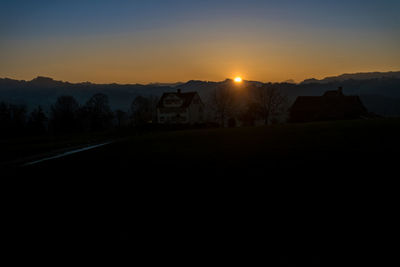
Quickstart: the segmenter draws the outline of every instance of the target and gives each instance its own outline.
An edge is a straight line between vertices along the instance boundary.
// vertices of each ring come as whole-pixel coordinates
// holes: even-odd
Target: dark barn
[[[290,122],[307,122],[318,121],[337,120],[358,119],[368,115],[368,111],[362,103],[359,96],[348,96],[344,95],[341,86],[335,91],[328,91],[322,96],[299,96],[290,109]]]

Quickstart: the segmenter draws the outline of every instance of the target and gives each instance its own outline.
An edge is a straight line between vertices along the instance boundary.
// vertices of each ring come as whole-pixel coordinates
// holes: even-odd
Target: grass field
[[[243,256],[261,253],[272,266],[278,265],[280,258],[310,266],[312,262],[343,264],[346,253],[357,256],[368,252],[371,260],[382,263],[382,258],[375,256],[377,250],[371,251],[371,243],[383,244],[371,230],[379,226],[379,235],[391,235],[384,230],[393,220],[395,207],[400,145],[400,119],[395,119],[348,121],[277,125],[267,127],[193,130],[151,133],[136,135],[106,146],[31,166],[14,169],[13,187],[4,186],[10,194],[5,203],[20,203],[18,209],[13,209],[17,218],[23,214],[24,219],[17,220],[14,227],[24,230],[31,240],[41,239],[52,240],[54,233],[74,246],[92,246],[108,255],[110,250],[117,250],[117,255],[132,255],[132,250],[136,253],[148,253],[154,239],[164,240],[156,246],[171,247],[174,241],[185,244],[186,240],[197,240],[203,248],[226,254],[228,258],[236,258],[243,264],[251,262],[251,257]],[[119,244],[116,237],[123,231],[133,237]],[[233,245],[220,248],[217,242],[208,242],[217,239]],[[178,253],[191,254],[191,247],[187,249]],[[376,223],[373,218],[379,218],[385,226]],[[237,229],[248,234],[236,235]]]
[[[30,157],[45,156],[46,154],[58,151],[62,151],[91,144],[95,144],[103,141],[117,139],[126,133],[114,131],[107,131],[109,132],[85,133],[80,133],[56,136],[51,135],[45,136],[20,137],[10,138],[0,140],[0,165],[11,162],[23,163],[24,160],[29,160]]]
[[[218,174],[235,174],[240,171],[247,175],[261,176],[273,171],[302,170],[309,170],[309,174],[322,169],[330,168],[333,172],[347,168],[355,170],[365,170],[369,167],[391,165],[399,152],[400,120],[396,119],[384,119],[382,120],[366,120],[277,125],[265,127],[189,130],[184,131],[151,133],[140,135],[135,135],[121,141],[97,149],[42,163],[22,170],[31,172],[38,171],[42,174],[52,174],[54,169],[83,174],[87,172],[93,174],[98,173],[111,175],[115,178],[135,177],[135,173],[140,173],[150,177],[159,177],[169,173],[173,176],[182,178],[199,174],[211,176]]]
[[[397,155],[399,147],[400,125],[400,120],[396,119],[379,120],[349,121],[278,125],[266,127],[192,130],[183,131],[150,133],[142,135],[132,135],[123,141],[90,151],[47,162],[34,167],[28,171],[39,170],[44,173],[50,172],[53,167],[71,170],[78,170],[82,173],[89,168],[91,172],[101,172],[105,171],[118,173],[124,170],[134,170],[138,172],[147,172],[149,176],[163,168],[173,168],[185,170],[196,168],[201,172],[206,169],[210,171],[224,171],[237,169],[250,171],[255,170],[277,168],[289,168],[309,166],[348,166],[370,162],[382,163],[384,158],[389,161]],[[117,140],[121,136],[114,133],[102,133],[75,137],[46,139],[42,142],[33,139],[3,143],[2,158],[14,159],[33,155],[49,151],[109,140]]]

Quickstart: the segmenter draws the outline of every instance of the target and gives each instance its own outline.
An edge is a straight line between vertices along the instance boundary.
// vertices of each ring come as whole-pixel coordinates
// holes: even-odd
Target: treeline
[[[267,125],[286,121],[288,113],[289,103],[288,96],[279,88],[270,84],[249,85],[245,87],[231,83],[226,83],[221,85],[211,92],[206,101],[207,106],[211,116],[209,120],[217,123],[221,126],[235,127],[239,121],[242,126],[254,126],[257,122]]]
[[[129,110],[112,110],[109,103],[109,99],[107,95],[100,93],[93,95],[83,106],[72,96],[60,96],[46,112],[40,105],[29,112],[26,106],[0,102],[0,138],[41,135],[59,135],[83,132],[95,132],[121,128],[154,129],[184,129],[190,127],[234,127],[238,125],[251,126],[257,121],[267,124],[276,122],[279,117],[287,113],[288,103],[288,97],[280,89],[270,85],[250,86],[245,89],[233,83],[226,83],[213,90],[204,100],[206,111],[206,120],[200,125],[157,125],[157,114],[156,109],[159,97],[151,96],[146,97],[138,96],[132,101]]]
[[[102,131],[124,127],[139,127],[156,119],[156,106],[158,99],[152,96],[148,97],[139,96],[134,99],[129,111],[117,110],[113,111],[110,106],[108,97],[104,94],[94,94],[84,105],[80,105],[78,101],[72,96],[60,96],[46,113],[40,105],[29,112],[25,105],[16,105],[3,102],[0,102],[0,137],[5,138],[25,136],[44,135],[58,135],[82,132],[89,132]]]

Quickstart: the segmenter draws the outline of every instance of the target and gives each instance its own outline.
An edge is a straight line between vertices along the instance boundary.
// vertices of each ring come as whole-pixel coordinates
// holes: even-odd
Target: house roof
[[[178,92],[170,92],[168,93],[164,93],[160,99],[157,105],[157,108],[172,108],[170,107],[165,107],[164,104],[164,99],[167,97],[172,95],[178,97],[182,99],[183,101],[182,105],[179,107],[180,109],[185,108],[187,108],[191,103],[194,97],[197,93],[198,92],[188,92],[184,93]],[[174,107],[175,109],[177,108],[175,107]]]
[[[323,96],[326,97],[333,97],[344,96],[343,92],[341,87],[340,86],[338,90],[336,90],[326,91]]]
[[[299,110],[316,111],[326,110],[351,109],[357,108],[361,109],[366,110],[358,96],[343,96],[345,95],[339,96],[325,95],[323,96],[302,96],[298,97],[292,106],[290,111],[301,111]]]

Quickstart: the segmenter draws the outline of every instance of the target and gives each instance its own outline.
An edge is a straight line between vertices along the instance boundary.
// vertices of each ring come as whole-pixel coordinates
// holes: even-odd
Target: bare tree
[[[225,125],[225,120],[232,114],[234,105],[234,95],[233,90],[229,85],[225,84],[217,88],[213,91],[211,92],[209,100],[209,104],[211,108],[214,113],[216,118],[219,122],[222,127]]]
[[[288,97],[284,94],[283,94],[281,90],[276,87],[267,84],[263,84],[262,86],[254,88],[254,102],[258,115],[262,117],[267,126],[272,116],[274,116],[282,114],[287,106],[288,102]]]
[[[46,115],[41,106],[39,106],[33,110],[30,114],[28,121],[28,125],[29,131],[33,134],[42,134],[46,132],[46,124],[48,119]]]
[[[110,128],[112,126],[112,122],[114,115],[110,107],[109,103],[108,96],[104,94],[99,93],[92,96],[86,103],[81,110],[82,116],[86,118],[88,125],[90,130],[102,130]]]
[[[158,98],[154,96],[145,97],[139,96],[137,96],[133,101],[131,105],[131,117],[134,124],[135,125],[141,125],[145,124],[149,122],[156,121],[156,111],[158,100]]]
[[[78,116],[79,104],[74,97],[70,96],[61,96],[57,99],[56,103],[51,106],[51,123],[54,131],[61,133],[66,133],[75,131],[78,127]]]
[[[0,136],[10,136],[19,135],[23,134],[26,124],[26,119],[27,107],[24,105],[18,105],[8,104],[0,101]]]
[[[115,116],[117,120],[117,127],[120,128],[124,123],[124,121],[126,121],[128,116],[126,112],[120,109],[117,109],[115,112]]]

